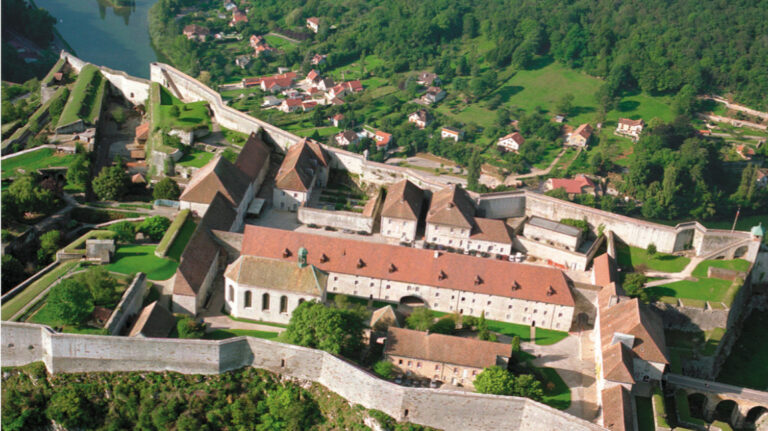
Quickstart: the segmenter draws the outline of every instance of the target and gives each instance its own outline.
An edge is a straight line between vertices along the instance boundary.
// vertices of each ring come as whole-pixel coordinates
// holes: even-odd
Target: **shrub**
[[[79,324],[86,320],[92,312],[94,307],[92,295],[86,286],[71,279],[65,279],[52,288],[48,296],[46,304],[49,308],[52,314],[60,321],[66,324]]]
[[[127,243],[134,241],[135,229],[134,224],[128,221],[124,221],[109,226],[108,230],[115,233],[114,237],[116,241]]]
[[[153,216],[146,219],[138,226],[138,230],[146,235],[154,241],[159,241],[170,226],[171,222],[168,218],[161,216]]]
[[[385,360],[381,360],[376,363],[373,368],[374,373],[375,373],[379,376],[384,379],[391,379],[393,375],[394,369],[394,365],[390,362]]]
[[[156,199],[177,200],[180,195],[180,189],[178,183],[169,177],[165,177],[157,183],[154,188],[153,193],[153,198]]]
[[[205,333],[205,325],[203,322],[197,321],[191,317],[186,316],[177,321],[177,329],[179,338],[202,338]]]
[[[431,332],[442,334],[450,335],[455,333],[456,329],[456,322],[452,316],[447,316],[440,319],[436,322],[429,328]]]

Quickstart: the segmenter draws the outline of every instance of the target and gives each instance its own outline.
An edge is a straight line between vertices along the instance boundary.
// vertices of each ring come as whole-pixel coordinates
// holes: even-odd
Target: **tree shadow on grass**
[[[629,112],[635,110],[640,106],[640,102],[630,100],[626,100],[619,103],[617,109],[621,112]]]
[[[596,111],[594,107],[580,106],[574,106],[576,107],[572,107],[570,114],[572,116],[576,116],[582,114],[592,113]]]
[[[497,93],[501,98],[502,103],[508,102],[511,97],[521,92],[525,88],[521,86],[517,86],[507,85],[500,88]]]
[[[530,67],[527,68],[527,70],[536,70],[541,69],[553,63],[554,63],[554,59],[550,56],[543,56],[534,60],[530,63]]]

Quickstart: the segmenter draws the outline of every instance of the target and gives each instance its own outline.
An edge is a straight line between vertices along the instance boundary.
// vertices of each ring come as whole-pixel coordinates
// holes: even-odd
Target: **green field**
[[[196,223],[189,217],[184,223],[174,241],[168,251],[167,257],[175,261],[180,261],[181,256],[196,228]]]
[[[545,379],[544,386],[544,396],[542,402],[554,408],[561,410],[566,410],[571,405],[571,391],[567,385],[554,368],[539,368]],[[547,387],[549,383],[554,383],[551,389]]]
[[[54,149],[50,148],[41,148],[41,149],[11,158],[2,161],[2,180],[14,175],[18,169],[22,169],[26,172],[31,172],[41,168],[56,167],[68,167],[74,161],[75,155],[56,155]]]
[[[168,130],[175,129],[190,130],[210,126],[210,119],[208,115],[207,102],[201,101],[200,102],[184,103],[170,93],[170,91],[163,87],[153,83],[153,88],[151,92],[151,98],[152,114],[151,114],[153,130]],[[171,106],[177,106],[179,110],[178,117],[171,116]],[[159,88],[159,91],[154,89],[155,85]]]
[[[750,262],[740,259],[726,261],[720,260],[707,260],[700,263],[691,274],[698,279],[698,281],[684,280],[661,286],[655,286],[646,288],[653,296],[662,297],[688,298],[696,300],[718,302],[723,301],[728,302],[726,296],[732,296],[727,294],[734,283],[730,281],[716,278],[707,278],[707,271],[710,266],[735,270],[740,271],[747,271]]]
[[[166,258],[159,258],[154,255],[156,245],[121,245],[116,250],[113,263],[106,266],[108,270],[124,274],[134,274],[138,272],[142,272],[146,273],[148,279],[161,281],[171,278],[175,273],[178,263]]]
[[[658,252],[651,257],[644,249],[623,244],[617,244],[617,261],[618,265],[626,268],[637,268],[639,267],[657,271],[674,273],[682,271],[690,262],[689,258],[662,253]]]
[[[723,365],[718,376],[717,381],[764,391],[768,389],[768,339],[768,314],[755,309],[744,322],[743,330],[736,342],[730,354]]]
[[[58,122],[57,127],[63,126],[74,122],[80,119],[92,123],[100,112],[107,81],[101,74],[98,68],[89,64],[82,68],[73,86],[68,100],[62,112]],[[87,90],[95,85],[95,90],[89,91]]]
[[[341,131],[339,128],[331,126],[326,126],[328,127],[310,128],[294,130],[292,133],[302,137],[308,137],[313,136],[316,130],[321,138],[326,138],[337,134]]]
[[[271,35],[265,35],[264,38],[268,44],[275,48],[281,48],[287,46],[295,46],[296,44],[283,38],[277,36]]]
[[[214,153],[196,149],[192,148],[184,154],[180,160],[176,164],[181,166],[190,167],[201,168],[211,160],[212,160],[215,154]]]
[[[4,302],[0,308],[0,312],[2,320],[8,320],[48,287],[55,281],[77,266],[78,262],[74,261],[70,261],[61,264],[39,279],[30,285],[21,292],[6,302]]]
[[[172,222],[161,239],[156,248],[156,256],[165,257],[171,244],[171,241],[175,241],[176,234],[184,225],[190,214],[190,209],[183,209],[177,213]]]
[[[246,336],[265,339],[274,339],[278,337],[279,333],[277,332],[262,331],[256,330],[234,329],[216,329],[216,330],[206,333],[204,339],[218,340],[242,336]]]
[[[530,342],[530,326],[523,325],[492,320],[487,320],[488,330],[512,337],[519,336],[522,341]],[[536,328],[535,337],[535,343],[541,345],[549,345],[554,344],[566,338],[569,333],[562,331],[558,331],[540,328]]]

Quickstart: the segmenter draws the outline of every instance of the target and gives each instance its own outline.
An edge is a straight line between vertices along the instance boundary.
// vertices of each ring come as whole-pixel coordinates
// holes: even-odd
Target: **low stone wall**
[[[110,334],[115,335],[119,334],[125,327],[128,322],[141,311],[142,302],[148,286],[146,279],[146,274],[142,273],[138,273],[134,278],[129,286],[124,293],[116,308],[105,325]]]
[[[571,430],[576,431],[601,430],[605,428],[525,398],[495,396],[464,392],[405,387],[381,380],[356,366],[325,352],[256,338],[240,337],[220,341],[137,338],[56,333],[46,326],[5,321],[0,330],[3,342],[0,350],[2,366],[19,366],[42,360],[50,372],[172,371],[189,374],[214,374],[247,366],[253,366],[298,379],[318,382],[355,404],[383,411],[396,419],[448,430]]]
[[[716,278],[725,280],[732,281],[738,278],[742,280],[746,279],[746,273],[744,272],[722,268],[718,268],[713,266],[709,266],[707,273],[707,278]]]
[[[309,225],[314,225],[358,232],[363,232],[369,234],[373,233],[374,217],[367,217],[362,214],[348,211],[343,211],[327,210],[302,206],[298,210],[298,219],[301,223]]]

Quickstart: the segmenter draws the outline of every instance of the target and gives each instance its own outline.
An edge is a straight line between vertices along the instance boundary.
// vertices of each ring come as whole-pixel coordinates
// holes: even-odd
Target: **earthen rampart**
[[[536,402],[523,398],[405,387],[381,380],[356,366],[325,352],[256,338],[240,337],[220,341],[196,340],[156,339],[57,333],[45,326],[5,321],[0,329],[2,338],[2,366],[18,366],[42,360],[50,372],[172,371],[190,374],[213,374],[248,366],[264,369],[293,378],[318,382],[355,404],[383,411],[394,418],[446,430],[603,430],[599,426]]]
[[[123,97],[135,105],[142,105],[149,99],[149,81],[145,79],[134,77],[122,71],[117,71],[104,66],[98,66],[102,74],[112,85],[115,88],[122,93]],[[88,63],[65,51],[61,51],[60,58],[65,59],[72,69],[79,73],[82,68]]]

